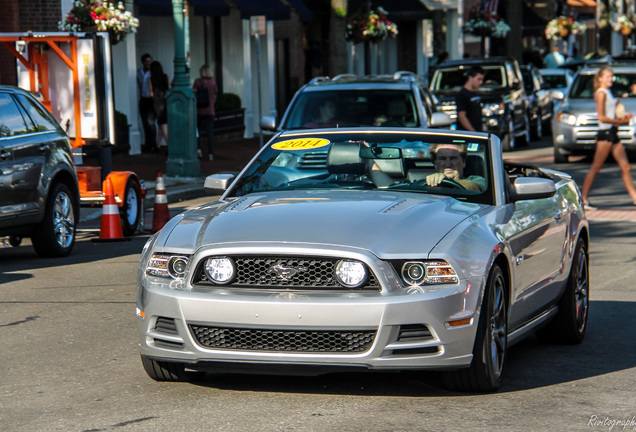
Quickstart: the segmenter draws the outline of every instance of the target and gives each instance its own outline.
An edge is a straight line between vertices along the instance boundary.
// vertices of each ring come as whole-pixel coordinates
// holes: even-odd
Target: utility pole
[[[174,77],[171,90],[167,93],[168,125],[168,146],[167,175],[190,177],[200,175],[200,165],[197,155],[197,143],[195,129],[196,110],[194,94],[190,84],[185,52],[185,37],[184,0],[172,0],[173,9],[175,54],[174,63]]]

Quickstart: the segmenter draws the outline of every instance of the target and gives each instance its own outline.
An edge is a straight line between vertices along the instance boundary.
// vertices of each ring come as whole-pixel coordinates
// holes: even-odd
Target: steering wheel
[[[463,185],[456,181],[447,177],[441,181],[440,185],[444,185],[445,186],[464,190],[466,189]]]

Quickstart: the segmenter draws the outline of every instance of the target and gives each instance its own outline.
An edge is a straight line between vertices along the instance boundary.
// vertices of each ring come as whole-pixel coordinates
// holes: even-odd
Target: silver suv
[[[18,245],[23,237],[30,237],[36,253],[41,256],[64,256],[69,254],[74,246],[80,203],[78,183],[70,141],[55,119],[40,102],[36,100],[30,92],[12,86],[0,86],[0,237],[7,237],[12,246]]]
[[[554,162],[559,163],[566,163],[570,155],[586,154],[593,153],[595,146],[595,139],[598,132],[598,121],[594,95],[594,76],[598,68],[584,68],[577,73],[570,87],[564,92],[552,91],[553,98],[562,100],[552,120],[552,128],[554,147]],[[615,96],[620,98],[627,112],[636,112],[636,93],[631,92],[631,85],[636,82],[636,66],[612,66],[614,73],[612,91]],[[636,151],[636,140],[634,136],[636,132],[636,125],[633,118],[629,124],[620,126],[618,130],[619,137],[628,151]]]
[[[348,75],[339,75],[331,79],[327,77],[314,78],[297,92],[285,112],[278,126],[274,116],[266,116],[261,119],[261,129],[275,131],[314,128],[339,127],[366,127],[370,126],[419,128],[448,127],[453,123],[448,115],[438,111],[436,100],[419,76],[409,72],[398,72],[393,75],[366,76]]]

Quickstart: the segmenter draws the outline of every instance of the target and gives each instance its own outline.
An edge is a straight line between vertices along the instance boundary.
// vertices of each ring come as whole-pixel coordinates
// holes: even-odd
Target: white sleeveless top
[[[609,89],[599,88],[597,91],[597,93],[601,91],[605,93],[606,97],[605,104],[605,116],[612,119],[616,118],[616,110],[617,100]],[[601,122],[599,119],[599,129],[603,130],[607,130],[614,126],[613,124]]]

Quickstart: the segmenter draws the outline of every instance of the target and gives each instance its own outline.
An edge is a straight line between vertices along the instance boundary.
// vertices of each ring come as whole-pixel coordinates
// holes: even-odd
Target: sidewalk
[[[145,153],[134,155],[126,153],[112,153],[112,171],[132,171],[143,181],[146,188],[145,209],[152,208],[154,204],[155,186],[158,171],[163,174],[168,202],[171,203],[204,196],[205,192],[203,187],[206,176],[214,173],[225,172],[239,172],[259,150],[260,142],[259,137],[228,140],[219,140],[215,142],[214,161],[209,161],[206,154],[200,161],[200,175],[191,177],[167,177],[166,172],[166,166],[167,156],[165,152],[157,153]],[[101,215],[101,207],[87,208],[82,207],[80,220],[84,221],[96,219]],[[99,166],[99,161],[97,157],[84,157],[84,166]]]

